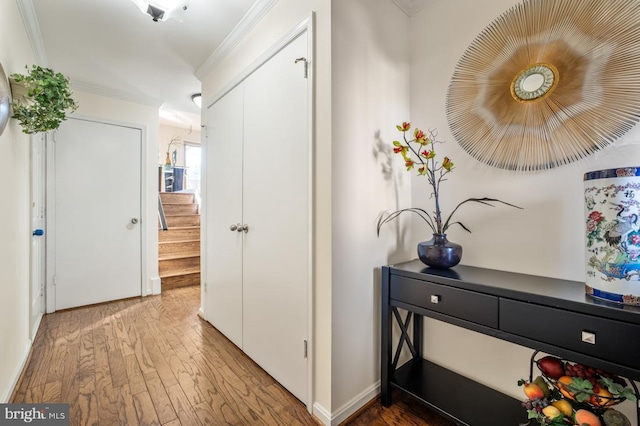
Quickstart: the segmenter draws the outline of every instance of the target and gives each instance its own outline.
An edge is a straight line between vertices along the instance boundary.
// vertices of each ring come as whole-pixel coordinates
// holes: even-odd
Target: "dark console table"
[[[640,381],[640,308],[597,301],[585,295],[584,283],[459,265],[449,270],[434,270],[416,260],[382,268],[381,386],[381,401],[384,406],[391,405],[391,386],[407,392],[460,425],[483,426],[515,426],[527,423],[525,411],[518,400],[466,378],[422,358],[423,316],[430,317],[474,331],[618,374],[632,380]],[[398,348],[392,348],[392,322],[395,317],[401,331]],[[413,359],[398,367],[400,351],[405,344],[409,349]],[[408,311],[408,316],[403,320],[397,308]],[[413,339],[408,331],[412,325]]]

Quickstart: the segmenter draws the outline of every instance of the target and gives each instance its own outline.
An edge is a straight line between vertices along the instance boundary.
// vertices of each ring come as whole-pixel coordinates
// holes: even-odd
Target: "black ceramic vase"
[[[448,269],[458,264],[461,260],[463,250],[461,245],[448,241],[445,234],[433,234],[433,238],[431,240],[424,242],[420,242],[417,247],[419,259],[424,263],[430,267],[438,269]]]

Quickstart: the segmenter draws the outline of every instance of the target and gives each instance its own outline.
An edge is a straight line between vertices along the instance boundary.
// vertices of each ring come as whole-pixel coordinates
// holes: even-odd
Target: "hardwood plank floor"
[[[165,425],[169,426],[214,425],[288,425],[316,426],[320,423],[308,413],[303,405],[214,328],[196,315],[200,305],[200,287],[192,286],[164,291],[162,295],[130,299],[58,312],[44,316],[33,345],[32,354],[17,385],[11,403],[65,402],[70,404],[71,425]],[[394,393],[394,404],[389,408],[383,407],[375,400],[348,422],[355,426],[375,425],[452,426],[424,406],[399,393]]]

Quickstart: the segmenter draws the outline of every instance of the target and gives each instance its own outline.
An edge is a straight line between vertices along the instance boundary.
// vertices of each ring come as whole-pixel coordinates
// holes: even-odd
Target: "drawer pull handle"
[[[596,334],[594,333],[589,332],[585,331],[582,331],[582,342],[583,342],[595,345],[596,343]]]
[[[431,303],[438,304],[440,302],[441,298],[439,295],[431,295],[430,298]]]

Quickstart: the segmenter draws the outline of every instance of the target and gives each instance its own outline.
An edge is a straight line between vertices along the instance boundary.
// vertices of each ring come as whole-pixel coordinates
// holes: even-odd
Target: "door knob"
[[[237,232],[243,232],[247,233],[249,229],[247,224],[242,225],[238,224]]]
[[[236,231],[238,227],[237,225],[233,225],[233,223],[230,227],[231,232],[232,231]]]
[[[132,218],[131,221],[132,224],[136,224],[138,223],[138,219],[136,218]]]

